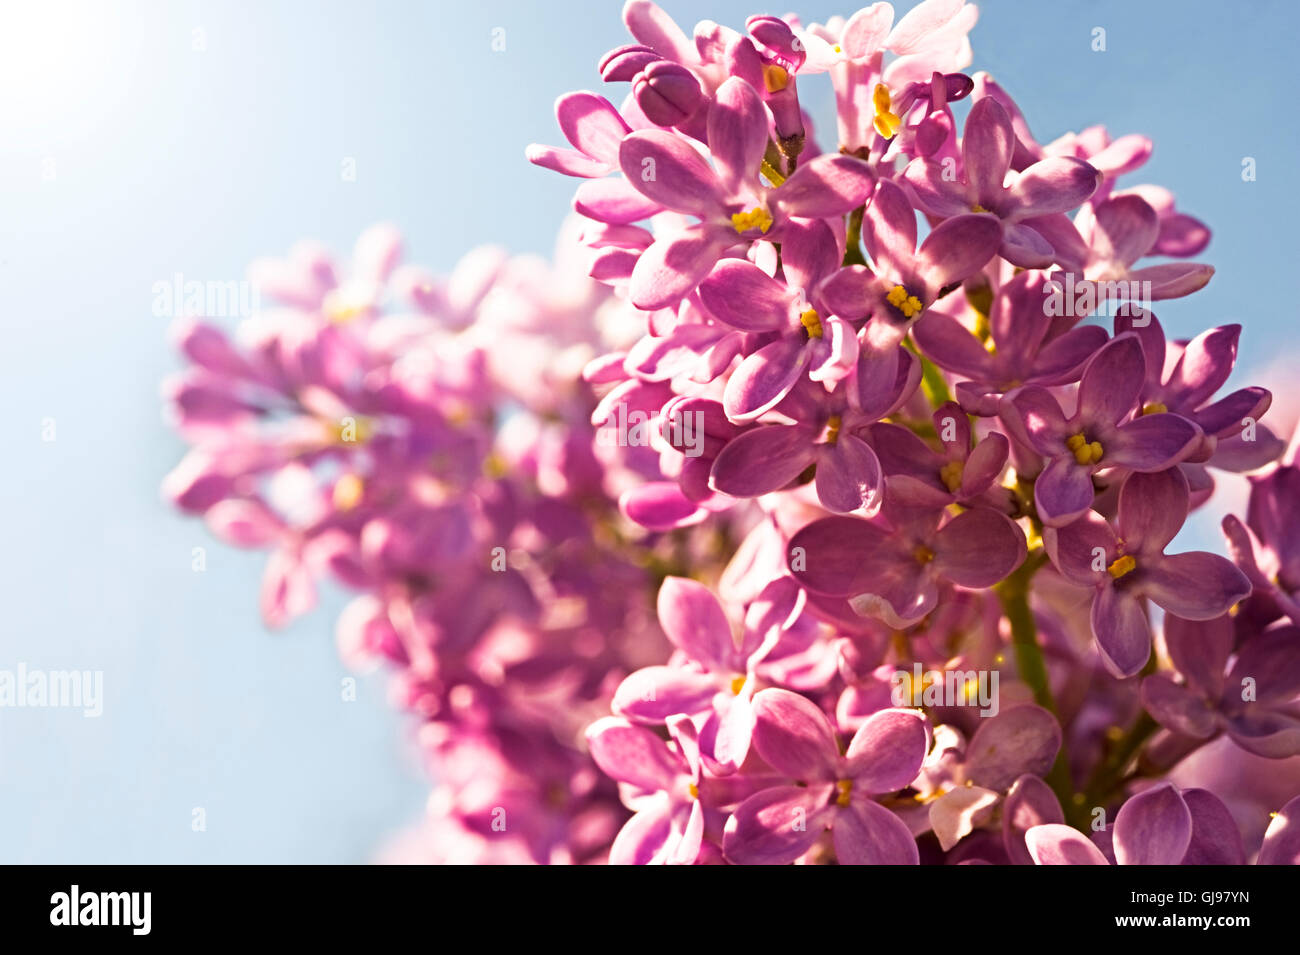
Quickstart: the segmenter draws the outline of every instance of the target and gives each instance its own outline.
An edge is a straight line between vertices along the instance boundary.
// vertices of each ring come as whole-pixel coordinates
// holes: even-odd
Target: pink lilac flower
[[[1250,583],[1239,569],[1223,557],[1202,550],[1170,555],[1163,553],[1184,522],[1189,506],[1189,486],[1179,470],[1171,468],[1162,472],[1130,474],[1119,491],[1118,515],[1114,526],[1091,510],[1069,525],[1045,530],[1045,545],[1053,563],[1067,580],[1094,590],[1091,613],[1092,629],[1104,661],[1116,676],[1127,677],[1139,673],[1150,655],[1151,630],[1142,601],[1148,599],[1172,614],[1190,620],[1209,620],[1220,616],[1251,593]]]
[[[741,803],[727,824],[724,848],[728,858],[741,864],[780,864],[792,862],[810,850],[826,829],[831,831],[837,857],[842,864],[917,864],[916,844],[904,823],[875,798],[903,789],[915,778],[929,745],[929,728],[923,716],[912,710],[884,709],[864,722],[840,755],[834,730],[824,713],[804,697],[786,690],[768,689],[755,696],[754,747],[776,772],[793,780],[793,784],[766,788]]]

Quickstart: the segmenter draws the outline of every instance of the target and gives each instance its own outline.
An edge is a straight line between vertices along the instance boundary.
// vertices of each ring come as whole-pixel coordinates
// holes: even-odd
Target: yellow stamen
[[[1161,413],[1165,413],[1169,410],[1163,402],[1151,402],[1144,405],[1141,414],[1145,415]]]
[[[895,285],[887,294],[886,299],[889,303],[902,312],[905,318],[910,319],[923,310],[923,305],[919,298],[909,294],[903,285]]]
[[[924,545],[918,545],[913,552],[913,557],[918,563],[925,564],[929,563],[934,559],[935,555],[933,551]]]
[[[840,430],[842,426],[842,418],[838,415],[832,415],[827,422],[826,443],[833,446],[837,443]]]
[[[732,695],[735,696],[739,695],[745,685],[746,677],[742,675],[738,675],[731,680],[729,688]]]
[[[1131,555],[1123,555],[1112,562],[1107,568],[1109,573],[1114,579],[1118,579],[1133,571],[1137,567],[1135,558]]]
[[[1077,463],[1081,465],[1087,465],[1094,464],[1100,461],[1104,453],[1102,446],[1097,440],[1089,442],[1083,433],[1078,433],[1067,438],[1065,443],[1068,449],[1072,452]]]
[[[989,210],[978,204],[971,205],[971,213],[985,213],[989,212]]]
[[[760,206],[756,207],[746,212],[735,213],[731,217],[736,233],[742,233],[756,228],[765,234],[774,222],[773,218],[768,211]]]
[[[698,800],[699,796],[699,790],[697,785],[693,782],[688,784],[688,786],[690,795],[692,799]]]
[[[823,328],[819,314],[816,310],[811,308],[802,313],[800,319],[801,323],[807,332],[809,338],[819,338],[823,337]]]
[[[853,781],[849,779],[842,779],[837,781],[836,786],[838,793],[836,799],[836,804],[841,808],[847,808],[850,804],[851,794],[853,786]]]
[[[333,506],[339,511],[345,512],[355,508],[360,502],[364,493],[364,481],[358,475],[349,473],[341,476],[336,482],[333,488],[332,495]]]
[[[892,102],[888,88],[883,84],[877,84],[873,94],[873,103],[875,111],[875,117],[873,123],[875,129],[884,139],[892,139],[896,134],[903,120],[891,111]]]
[[[778,92],[784,90],[788,84],[789,78],[788,72],[780,66],[775,64],[767,64],[763,69],[764,84],[769,93]]]
[[[944,484],[951,493],[956,493],[961,486],[965,464],[961,461],[950,461],[941,467],[939,475]]]

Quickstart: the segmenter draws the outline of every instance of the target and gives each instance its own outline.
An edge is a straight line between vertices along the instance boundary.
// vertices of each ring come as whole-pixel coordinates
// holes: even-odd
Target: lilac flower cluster
[[[585,737],[632,814],[610,846],[610,862],[1179,864],[1300,862],[1300,781],[1286,803],[1253,808],[1272,822],[1245,818],[1236,794],[1168,782],[1169,771],[1214,740],[1275,760],[1300,754],[1300,474],[1295,455],[1262,421],[1272,395],[1258,386],[1222,393],[1235,363],[1239,326],[1224,325],[1187,340],[1167,338],[1154,308],[1202,289],[1214,269],[1195,260],[1210,234],[1160,186],[1122,184],[1153,149],[1140,134],[1112,139],[1101,126],[1039,144],[1011,95],[986,74],[967,75],[976,9],[962,0],[926,0],[899,19],[885,2],[823,25],[754,15],[742,33],[704,20],[690,38],[650,0],[629,0],[623,18],[634,41],[600,58],[600,77],[622,105],[591,91],[561,96],[555,114],[570,148],[530,146],[531,162],[581,180],[574,198],[587,274],[608,288],[634,338],[589,362],[583,377],[603,395],[591,421],[600,428],[631,407],[651,417],[657,462],[620,493],[622,515],[654,534],[744,531],[725,570],[704,559],[662,581],[657,612],[672,653],[628,674]],[[1224,519],[1231,558],[1173,544],[1191,511],[1206,504],[1221,472],[1252,473],[1247,520]],[[817,73],[829,73],[838,122],[832,139],[815,132],[799,91]]]
[[[580,862],[603,857],[624,816],[613,784],[602,778],[578,744],[584,726],[606,710],[620,674],[657,658],[664,646],[649,604],[657,579],[685,558],[619,526],[617,493],[654,462],[652,452],[594,442],[588,421],[596,401],[578,373],[603,340],[598,330],[611,296],[570,262],[548,263],[483,249],[465,258],[446,282],[417,267],[399,265],[399,237],[391,227],[375,227],[362,236],[346,271],[315,244],[302,244],[285,261],[258,261],[249,274],[266,306],[241,324],[234,339],[214,323],[190,316],[177,324],[176,340],[189,365],[166,389],[177,427],[193,447],[164,483],[169,499],[231,545],[268,550],[261,602],[266,623],[281,626],[314,606],[317,582],[327,575],[358,594],[338,619],[338,646],[344,661],[358,669],[384,664],[393,672],[392,702],[420,718],[418,741],[436,783],[428,824],[393,852],[403,858],[448,862]]]

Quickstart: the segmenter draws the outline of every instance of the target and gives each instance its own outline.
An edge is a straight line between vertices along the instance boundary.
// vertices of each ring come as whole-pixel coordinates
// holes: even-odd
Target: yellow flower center
[[[807,333],[809,338],[821,338],[823,335],[823,328],[819,314],[815,309],[810,308],[800,315],[800,320]]]
[[[977,203],[971,206],[971,213],[986,213],[990,211]]]
[[[895,285],[887,294],[886,299],[889,303],[902,312],[905,318],[910,319],[923,310],[923,304],[919,298],[909,294],[905,287],[901,285]]]
[[[729,688],[732,695],[734,696],[738,696],[742,690],[746,681],[746,677],[743,675],[737,675],[731,680]]]
[[[913,552],[913,557],[918,563],[927,564],[933,560],[935,556],[934,552],[924,545],[918,545]]]
[[[697,785],[693,782],[688,784],[689,793],[692,799],[698,800],[699,796],[699,790]]]
[[[837,443],[839,434],[842,426],[842,418],[838,415],[833,415],[827,420],[826,443],[832,445]]]
[[[885,139],[890,139],[895,136],[902,122],[901,118],[891,111],[892,102],[889,90],[884,84],[877,84],[873,93],[873,102],[875,113],[873,124],[877,132]]]
[[[1131,555],[1123,555],[1114,560],[1108,567],[1108,572],[1114,579],[1118,579],[1133,571],[1137,565],[1135,558]]]
[[[961,461],[950,461],[941,467],[939,475],[944,484],[951,493],[957,492],[961,486],[965,464]]]
[[[1068,438],[1065,443],[1067,447],[1073,454],[1077,463],[1081,465],[1088,465],[1098,463],[1103,456],[1103,449],[1100,443],[1094,440],[1089,442],[1084,434],[1081,432]]]
[[[340,476],[333,487],[332,496],[333,505],[338,511],[345,512],[355,508],[361,501],[365,488],[363,479],[355,474],[350,473]]]
[[[1165,413],[1168,411],[1167,405],[1161,402],[1151,402],[1144,405],[1141,412],[1142,415]]]
[[[789,80],[789,73],[782,67],[775,64],[768,64],[763,69],[763,77],[766,88],[769,93],[778,92],[785,89]]]
[[[757,228],[764,234],[769,230],[774,220],[768,211],[760,206],[757,206],[746,212],[735,213],[731,217],[736,233],[742,233]]]
[[[850,805],[850,801],[853,784],[852,779],[842,779],[837,781],[836,786],[837,791],[836,804],[841,808],[846,808]]]

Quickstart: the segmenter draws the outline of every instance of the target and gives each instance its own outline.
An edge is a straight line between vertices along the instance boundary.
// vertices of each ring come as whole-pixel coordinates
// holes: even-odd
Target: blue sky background
[[[596,59],[624,39],[617,2],[443,4],[406,2],[72,3],[0,3],[0,405],[6,420],[0,499],[6,515],[0,533],[0,668],[103,669],[106,711],[98,720],[70,711],[0,709],[0,862],[364,861],[387,834],[419,815],[427,791],[409,744],[409,724],[386,708],[382,678],[362,680],[358,702],[341,703],[333,631],[340,595],[282,635],[265,633],[256,612],[262,555],[231,551],[162,503],[157,485],[184,449],[163,423],[157,382],[178,366],[152,307],[151,285],[178,272],[197,280],[239,280],[248,261],[314,236],[345,252],[365,225],[390,219],[407,232],[409,257],[445,272],[464,251],[490,240],[520,251],[548,252],[575,183],[524,164],[527,142],[560,143],[551,108],[558,93],[599,86]],[[1222,321],[1244,322],[1243,365],[1260,365],[1293,348],[1295,249],[1281,234],[1300,214],[1293,174],[1299,149],[1291,63],[1300,7],[1290,2],[991,2],[973,33],[977,68],[989,69],[1018,99],[1041,141],[1104,120],[1114,133],[1147,132],[1157,148],[1141,179],[1167,185],[1216,232],[1207,256],[1219,273],[1205,292],[1157,310],[1170,333],[1188,335]],[[762,6],[721,1],[664,4],[687,28],[704,16],[738,27]],[[829,88],[815,80],[800,87],[828,118]],[[806,21],[855,10],[814,2],[799,9]],[[192,547],[208,548],[207,572],[191,571]],[[1244,156],[1257,159],[1258,181],[1241,181]],[[1107,29],[1107,52],[1090,50],[1095,26]],[[191,831],[193,808],[206,809],[207,831]],[[40,440],[45,418],[56,420],[57,440]],[[339,176],[346,157],[356,160],[356,182]],[[505,51],[490,46],[495,27],[505,28]]]

